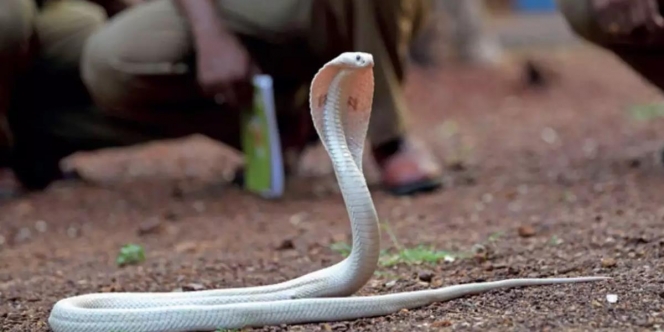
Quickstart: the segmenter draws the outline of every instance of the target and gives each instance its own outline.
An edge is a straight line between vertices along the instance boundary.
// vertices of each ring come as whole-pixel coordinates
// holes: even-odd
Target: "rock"
[[[42,220],[40,220],[35,223],[35,229],[40,233],[45,233],[47,230],[48,226],[46,222]]]
[[[449,320],[443,320],[441,321],[437,321],[433,323],[432,322],[432,327],[436,328],[443,327],[448,327],[452,325],[452,322]]]
[[[205,212],[207,207],[205,203],[201,201],[197,201],[193,203],[192,202],[192,207],[196,212],[201,213]]]
[[[197,244],[194,242],[184,242],[176,245],[175,250],[178,253],[192,253],[196,251],[197,249]]]
[[[289,222],[293,225],[296,226],[302,223],[307,218],[308,214],[305,212],[300,212],[293,215],[289,218]]]
[[[394,280],[390,281],[386,283],[385,283],[384,287],[387,288],[391,288],[395,286],[397,281],[398,280]]]
[[[11,312],[9,313],[7,313],[6,320],[10,322],[19,322],[22,320],[22,316],[20,314]]]
[[[429,271],[420,271],[418,274],[418,279],[424,282],[429,283],[433,280],[434,275],[435,274]]]
[[[524,237],[525,238],[534,236],[536,233],[535,229],[531,226],[527,225],[523,225],[518,228],[518,233],[520,237]]]
[[[71,227],[68,227],[66,232],[67,232],[68,237],[73,239],[79,237],[81,232],[80,232],[79,228],[78,228],[74,226],[69,226]]]
[[[616,266],[617,265],[617,261],[615,259],[611,258],[603,258],[601,261],[601,263],[602,267],[607,268],[611,268]]]
[[[14,238],[14,242],[17,243],[22,243],[27,241],[31,239],[32,237],[32,233],[30,229],[26,227],[22,227],[24,228],[19,229],[16,234]]]
[[[641,160],[635,158],[630,160],[629,160],[628,164],[630,168],[638,168],[642,165]]]
[[[176,212],[172,211],[168,211],[163,214],[163,218],[166,220],[171,221],[175,221],[179,220],[180,217],[179,216]]]
[[[161,220],[158,218],[151,218],[151,219],[144,221],[139,224],[138,233],[139,236],[143,236],[160,232],[163,229]]]
[[[335,331],[347,331],[349,327],[347,323],[340,322],[342,323],[336,323],[331,326],[331,329]]]
[[[193,291],[201,291],[205,289],[205,286],[195,283],[191,283],[182,287],[182,289],[184,292]]]
[[[184,196],[184,192],[182,188],[178,186],[176,186],[171,189],[171,197],[178,199],[182,199]]]
[[[26,299],[26,301],[31,302],[36,302],[41,301],[41,298],[39,296],[35,295],[32,295]]]
[[[295,248],[293,241],[291,239],[287,239],[283,241],[282,242],[279,246],[276,247],[276,250],[291,250]]]

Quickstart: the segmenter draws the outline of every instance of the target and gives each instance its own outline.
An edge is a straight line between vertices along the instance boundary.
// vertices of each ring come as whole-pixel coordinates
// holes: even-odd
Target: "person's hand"
[[[214,98],[218,104],[227,104],[232,107],[243,107],[251,104],[253,93],[252,76],[258,73],[258,70],[244,46],[232,35],[221,33],[206,37],[198,48],[197,59],[197,69],[198,81],[203,91],[207,97]]]
[[[626,35],[631,34],[636,28],[645,28],[650,32],[660,32],[664,26],[664,19],[660,13],[657,0],[591,0],[591,3],[601,29],[610,34],[619,34]]]

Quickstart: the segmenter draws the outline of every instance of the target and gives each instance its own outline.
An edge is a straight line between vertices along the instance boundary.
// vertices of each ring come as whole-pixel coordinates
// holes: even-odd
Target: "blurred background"
[[[435,261],[431,264],[382,266],[365,293],[374,294],[480,280],[571,274],[597,274],[617,276],[615,284],[574,288],[567,291],[519,290],[439,305],[426,310],[401,313],[398,317],[345,324],[339,330],[374,331],[418,331],[428,326],[507,330],[660,330],[664,325],[664,297],[661,287],[664,264],[663,191],[664,106],[662,93],[613,54],[574,36],[552,0],[436,0],[432,23],[411,46],[411,62],[405,84],[410,132],[428,145],[443,169],[443,189],[417,197],[394,197],[377,190],[372,192],[381,221],[390,227],[383,245],[391,251],[427,245],[446,252],[471,252],[470,259]],[[0,317],[16,317],[7,321],[6,331],[47,331],[43,322],[53,301],[71,294],[96,291],[135,291],[191,288],[196,289],[270,283],[321,267],[341,258],[336,248],[350,243],[347,216],[329,160],[321,146],[312,146],[303,156],[282,200],[266,201],[229,184],[242,160],[238,153],[201,134],[126,147],[76,153],[62,161],[63,169],[75,169],[86,181],[56,181],[44,191],[0,202]],[[122,269],[114,265],[119,248],[130,242],[145,247],[148,264]],[[379,181],[376,164],[368,157],[365,172],[372,189]],[[607,291],[621,295],[617,304],[605,302]],[[425,272],[432,277],[425,282],[417,278]]]

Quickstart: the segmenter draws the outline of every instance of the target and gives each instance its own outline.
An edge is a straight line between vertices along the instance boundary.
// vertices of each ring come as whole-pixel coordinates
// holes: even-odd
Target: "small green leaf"
[[[145,260],[145,254],[144,250],[141,246],[133,244],[127,244],[121,248],[117,258],[116,263],[120,266],[122,266],[139,263]]]
[[[343,256],[345,257],[349,255],[351,251],[352,247],[348,244],[344,242],[338,242],[333,244],[332,244],[330,248],[334,251],[338,252],[339,253]]]

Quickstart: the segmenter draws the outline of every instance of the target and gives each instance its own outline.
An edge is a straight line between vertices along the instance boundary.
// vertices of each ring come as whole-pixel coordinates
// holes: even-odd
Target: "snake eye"
[[[359,55],[356,56],[356,61],[360,62],[361,60],[361,56]]]

